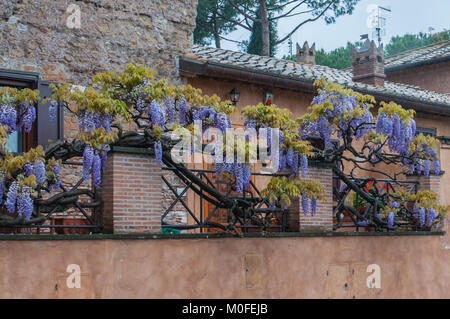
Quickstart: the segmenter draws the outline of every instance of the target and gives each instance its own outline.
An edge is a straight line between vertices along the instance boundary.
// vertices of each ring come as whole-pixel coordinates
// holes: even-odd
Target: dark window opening
[[[50,97],[52,92],[49,86],[50,82],[40,80],[38,73],[30,72],[16,71],[0,69],[0,86],[7,86],[19,89],[29,88],[30,89],[39,89],[41,98],[36,108],[36,120],[29,134],[18,131],[10,135],[8,142],[8,147],[11,152],[18,153],[26,152],[38,145],[43,145],[45,147],[49,145],[49,140],[56,141],[63,138],[63,109],[59,108],[56,122],[50,123],[48,106],[41,101],[46,97]]]
[[[419,135],[421,133],[425,136],[431,136],[436,137],[436,128],[417,127],[416,127],[416,135]]]

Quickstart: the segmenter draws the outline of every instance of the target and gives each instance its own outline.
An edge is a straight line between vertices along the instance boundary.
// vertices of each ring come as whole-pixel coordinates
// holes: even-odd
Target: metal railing
[[[38,222],[30,224],[17,224],[0,227],[1,233],[23,233],[23,232],[36,234],[47,233],[91,233],[100,231],[102,227],[99,218],[100,199],[96,190],[91,188],[92,183],[86,188],[81,188],[84,181],[82,175],[74,185],[68,186],[62,179],[59,189],[55,190],[50,194],[42,190],[38,190],[38,196],[35,200],[35,213],[32,219],[38,219]],[[64,194],[68,192],[72,193],[80,189],[80,195],[68,197],[52,206],[40,204],[40,199],[48,198],[56,194]],[[60,171],[63,172],[65,165],[78,166],[82,166],[83,162],[71,161],[64,161]],[[63,179],[65,174],[61,174]]]
[[[220,207],[208,202],[206,194],[201,188],[199,193],[192,190],[193,182],[188,180],[183,181],[183,185],[180,189],[173,185],[169,180],[168,176],[163,173],[162,179],[171,194],[167,207],[164,211],[161,218],[163,232],[176,230],[181,231],[195,230],[201,233],[208,232],[215,232],[235,230],[242,232],[248,232],[273,231],[282,232],[286,231],[288,210],[282,208],[276,204],[274,208],[266,198],[261,197],[261,193],[257,186],[257,179],[275,176],[287,176],[284,174],[278,174],[252,173],[252,179],[250,182],[250,188],[244,190],[243,194],[238,194],[229,183],[215,178],[215,170],[199,169],[190,170],[199,178],[210,186],[219,190],[222,194],[231,199],[236,199],[249,202],[249,207],[241,215],[233,214],[232,209]],[[188,222],[175,224],[166,221],[179,203],[182,207],[186,215]],[[172,172],[177,168],[169,167],[164,167],[163,170],[167,172]],[[187,195],[189,195],[189,202],[187,202]]]

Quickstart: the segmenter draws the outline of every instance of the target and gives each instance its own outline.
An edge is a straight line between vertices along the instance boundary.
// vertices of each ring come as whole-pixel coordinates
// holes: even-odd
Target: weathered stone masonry
[[[197,0],[84,0],[80,1],[70,0],[9,0],[0,2],[0,69],[37,72],[43,80],[87,86],[94,73],[110,70],[122,70],[127,63],[143,64],[157,70],[159,75],[173,81],[178,81],[177,57],[190,53],[193,43],[193,31],[195,27]],[[64,120],[64,136],[71,139],[78,131],[78,122],[67,113]],[[76,13],[67,10],[70,4],[79,6],[81,28],[69,28],[67,22],[69,17]],[[70,168],[66,166],[62,168],[69,184],[77,180],[80,170],[76,167]]]
[[[159,74],[173,80],[178,79],[176,64],[176,57],[188,53],[192,46],[192,35],[195,25],[197,0],[87,0],[79,1],[57,0],[9,0],[0,2],[0,68],[40,72],[45,80],[61,82],[66,81],[81,85],[87,85],[90,78],[94,73],[107,70],[121,70],[127,62],[149,65],[157,70]],[[78,5],[80,9],[81,27],[72,29],[67,26],[67,21],[72,12],[66,12],[70,4]]]

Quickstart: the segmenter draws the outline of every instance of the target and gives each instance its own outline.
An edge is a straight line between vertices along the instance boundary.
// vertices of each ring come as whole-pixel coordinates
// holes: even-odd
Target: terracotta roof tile
[[[423,47],[403,52],[399,54],[394,55],[385,59],[385,67],[388,71],[390,68],[425,62],[438,58],[450,57],[450,40],[446,40],[428,45]]]
[[[371,94],[386,94],[399,97],[410,98],[426,102],[433,102],[450,106],[450,97],[446,95],[431,91],[426,90],[416,86],[400,83],[385,81],[385,86],[376,86],[352,81],[352,73],[344,70],[334,69],[326,66],[305,64],[279,59],[265,57],[227,50],[223,49],[209,48],[201,46],[193,46],[193,54],[188,57],[204,61],[219,62],[226,65],[235,66],[250,70],[256,70],[276,74],[280,74],[294,78],[312,81],[318,79],[323,76],[326,80],[338,83],[344,85],[357,91],[364,90]]]

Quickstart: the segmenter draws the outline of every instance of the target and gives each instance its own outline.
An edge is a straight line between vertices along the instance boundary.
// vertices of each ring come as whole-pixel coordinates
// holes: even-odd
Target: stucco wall
[[[394,72],[390,72],[386,74],[388,81],[410,84],[419,86],[426,89],[446,94],[450,94],[450,61],[444,62],[410,68]]]
[[[302,92],[294,92],[294,91],[249,84],[237,81],[226,81],[202,77],[184,77],[185,82],[197,88],[201,89],[203,93],[208,95],[217,94],[221,99],[228,100],[230,99],[229,93],[233,88],[237,88],[240,92],[240,98],[237,104],[238,109],[241,109],[248,105],[256,105],[263,102],[265,90],[268,89],[273,93],[274,97],[272,102],[281,108],[287,108],[293,113],[293,117],[297,117],[303,115],[312,101],[313,95]],[[243,118],[238,115],[233,115],[232,119],[233,125],[243,125]]]
[[[0,240],[0,298],[7,298],[223,298],[325,298],[330,297],[353,298],[450,298],[450,274],[448,270],[450,251],[444,248],[449,239],[436,236],[384,236],[359,237],[240,238],[200,239],[44,240],[33,241],[19,240]],[[379,264],[381,272],[381,289],[370,289],[366,287],[367,267],[371,264]],[[68,264],[78,264],[81,270],[81,288],[67,288],[66,281],[69,275],[66,271]]]

